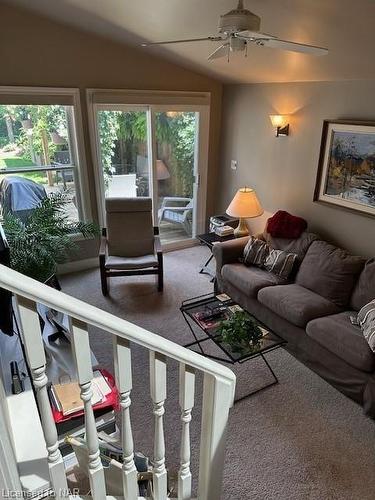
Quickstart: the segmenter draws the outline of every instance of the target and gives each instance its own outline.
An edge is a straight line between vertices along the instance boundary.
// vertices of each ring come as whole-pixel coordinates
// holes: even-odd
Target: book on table
[[[50,392],[52,396],[54,406],[65,416],[67,416],[77,412],[83,410],[84,406],[81,396],[81,390],[78,382],[69,382],[62,384],[55,384],[51,386],[51,390]],[[108,394],[110,394],[112,390],[108,383],[99,370],[95,370],[91,387],[93,392],[92,401],[92,406],[102,402]]]

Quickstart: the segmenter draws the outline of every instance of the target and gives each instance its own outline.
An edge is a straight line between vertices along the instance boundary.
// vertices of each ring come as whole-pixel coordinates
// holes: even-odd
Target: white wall
[[[216,201],[217,212],[225,210],[236,190],[243,185],[252,186],[257,192],[261,202],[268,214],[283,209],[306,218],[312,230],[355,253],[375,256],[375,219],[318,203],[312,202],[318,163],[323,119],[346,119],[375,120],[375,81],[349,81],[343,82],[232,85],[224,87],[221,151],[220,184]],[[290,114],[291,133],[289,137],[276,138],[269,117],[272,114]],[[230,170],[230,159],[238,159],[237,171]],[[263,222],[255,221],[250,225],[254,231],[258,231]]]

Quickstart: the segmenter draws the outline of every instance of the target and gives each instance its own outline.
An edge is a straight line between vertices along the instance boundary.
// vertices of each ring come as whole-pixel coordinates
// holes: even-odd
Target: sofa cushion
[[[272,236],[265,230],[261,236],[271,248],[277,249],[285,251],[289,253],[297,253],[299,261],[302,261],[306,253],[312,242],[318,239],[318,237],[316,234],[308,232],[303,232],[298,239],[284,238],[277,238]]]
[[[365,305],[375,298],[375,259],[371,259],[366,262],[364,269],[360,275],[351,297],[350,304],[351,307],[356,310],[359,310]]]
[[[295,325],[303,328],[309,321],[318,317],[334,314],[340,311],[338,306],[319,295],[301,286],[294,284],[287,285],[261,289],[258,294],[258,300],[264,305],[283,318]]]
[[[296,276],[296,283],[315,292],[341,307],[345,307],[348,303],[353,289],[359,274],[362,271],[365,261],[364,257],[353,256],[349,254],[344,250],[336,247],[324,241],[321,240],[313,242],[309,248]]]
[[[240,263],[225,264],[222,269],[222,277],[232,285],[249,297],[256,297],[258,292],[261,288],[268,287],[275,285],[278,285],[284,281],[283,279],[266,271],[253,266],[247,267]]]
[[[370,349],[365,339],[359,326],[351,325],[350,316],[356,314],[355,312],[347,311],[330,316],[315,319],[309,322],[306,328],[307,334],[313,339],[328,350],[352,366],[362,371],[371,372],[375,370],[375,356]]]

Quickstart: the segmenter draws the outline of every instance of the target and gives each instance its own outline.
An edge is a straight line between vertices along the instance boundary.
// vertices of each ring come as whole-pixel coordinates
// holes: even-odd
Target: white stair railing
[[[32,374],[46,444],[51,484],[57,499],[66,498],[67,484],[63,461],[58,446],[58,437],[50,406],[47,390],[46,362],[36,304],[40,303],[65,314],[70,318],[70,329],[72,337],[72,346],[85,413],[86,441],[89,459],[88,469],[92,499],[97,500],[106,500],[104,473],[99,454],[99,445],[92,404],[92,392],[91,385],[93,377],[89,343],[88,326],[91,325],[106,331],[113,336],[116,383],[120,396],[123,455],[123,491],[125,500],[138,500],[137,473],[134,462],[134,447],[131,422],[131,404],[132,376],[130,343],[138,344],[149,351],[150,375],[150,387],[154,426],[153,485],[155,500],[167,500],[167,476],[163,416],[165,411],[167,371],[167,359],[173,359],[179,363],[179,401],[181,412],[181,431],[180,468],[178,474],[178,499],[191,500],[190,437],[190,423],[195,400],[195,371],[203,372],[204,378],[203,388],[198,491],[198,500],[220,500],[225,448],[225,437],[229,411],[234,401],[235,375],[228,368],[133,324],[0,265],[0,287],[11,291],[15,296],[27,360]]]

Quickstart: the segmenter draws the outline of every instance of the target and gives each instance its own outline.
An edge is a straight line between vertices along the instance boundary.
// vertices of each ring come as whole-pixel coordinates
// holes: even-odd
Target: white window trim
[[[80,193],[82,216],[84,221],[92,221],[92,211],[90,201],[87,166],[82,118],[82,110],[81,105],[80,92],[78,88],[37,87],[19,86],[0,86],[0,103],[2,96],[8,96],[17,98],[19,96],[29,97],[38,96],[42,97],[46,96],[46,105],[50,104],[47,97],[52,97],[67,96],[71,97],[74,110],[73,117],[74,115],[73,123],[75,134],[75,140],[73,146],[73,154],[77,157],[78,169],[78,187]]]
[[[101,175],[100,174],[100,151],[98,150],[96,118],[96,111],[102,108],[114,110],[122,110],[125,105],[135,109],[142,109],[151,106],[153,112],[169,110],[171,105],[175,111],[195,111],[200,113],[201,138],[197,146],[196,154],[199,158],[200,171],[199,182],[199,195],[198,210],[196,214],[196,233],[205,231],[206,223],[207,179],[209,146],[210,92],[159,91],[147,91],[112,89],[87,89],[86,93],[89,123],[89,128],[91,148],[94,165],[94,173],[96,188],[99,221],[101,226],[105,226]],[[176,248],[186,246],[185,242],[176,242]]]

